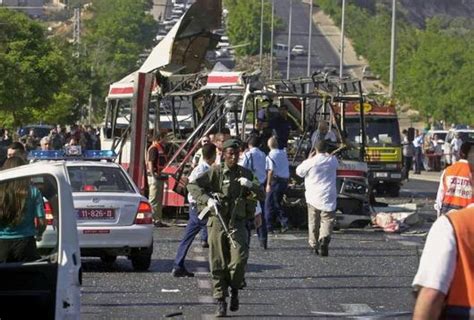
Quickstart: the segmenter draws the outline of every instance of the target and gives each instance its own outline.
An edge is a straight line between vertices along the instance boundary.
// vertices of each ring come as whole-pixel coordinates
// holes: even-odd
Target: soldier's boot
[[[226,317],[227,315],[227,304],[225,298],[225,297],[217,300],[217,307],[215,315],[217,317]]]
[[[328,256],[328,248],[330,241],[330,237],[325,237],[319,240],[319,246],[320,254],[323,258],[324,257]]]
[[[230,308],[229,306],[230,311],[234,312],[238,310],[239,308],[239,302],[238,293],[238,289],[236,289],[232,288],[231,291],[230,304]]]

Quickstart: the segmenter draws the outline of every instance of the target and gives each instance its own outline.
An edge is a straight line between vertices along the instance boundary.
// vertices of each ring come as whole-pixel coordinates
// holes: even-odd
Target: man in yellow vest
[[[435,205],[438,215],[445,214],[451,210],[456,210],[464,208],[474,201],[473,196],[473,164],[468,162],[468,158],[472,149],[471,155],[474,151],[471,147],[471,142],[465,142],[461,145],[460,152],[460,160],[445,169],[441,176]]]
[[[412,319],[474,319],[474,236],[474,204],[467,208],[456,211],[452,211],[436,220],[429,233],[420,262],[419,268],[412,285],[419,291]]]

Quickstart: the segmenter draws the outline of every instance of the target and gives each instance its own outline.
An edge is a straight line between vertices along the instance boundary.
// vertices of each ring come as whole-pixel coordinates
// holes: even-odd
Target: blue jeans
[[[265,202],[264,211],[266,223],[266,229],[270,232],[273,230],[272,225],[272,218],[276,215],[278,218],[280,223],[283,228],[288,228],[288,218],[281,204],[283,199],[283,196],[286,190],[288,185],[288,181],[278,179],[278,180],[273,179],[270,190],[266,195]]]
[[[195,237],[201,229],[205,229],[201,234],[201,238],[203,241],[207,241],[207,228],[206,226],[207,222],[207,218],[199,221],[198,215],[198,211],[196,205],[190,205],[189,218],[182,240],[180,242],[175,259],[173,267],[176,268],[184,268],[184,262],[188,251]],[[205,239],[203,236],[204,233]]]

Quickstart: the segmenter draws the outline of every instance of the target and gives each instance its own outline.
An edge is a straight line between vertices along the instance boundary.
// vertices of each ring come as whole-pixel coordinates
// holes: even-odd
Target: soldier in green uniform
[[[242,286],[249,251],[248,242],[248,231],[246,227],[246,221],[254,216],[257,201],[263,199],[264,195],[260,188],[257,180],[253,178],[251,171],[238,165],[240,141],[234,139],[230,139],[223,143],[223,163],[214,166],[202,176],[193,182],[188,184],[188,190],[196,201],[201,210],[207,207],[213,208],[217,206],[221,219],[216,214],[215,210],[211,209],[208,224],[209,259],[213,290],[213,296],[217,301],[216,317],[223,317],[227,315],[227,304],[226,299],[229,287],[231,292],[230,311],[237,311],[239,307],[238,290]],[[230,235],[225,230],[229,231]]]

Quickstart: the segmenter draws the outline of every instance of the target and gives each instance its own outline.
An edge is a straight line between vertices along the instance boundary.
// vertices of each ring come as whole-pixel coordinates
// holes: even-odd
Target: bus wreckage
[[[115,150],[120,155],[117,159],[128,171],[135,183],[146,193],[145,164],[145,154],[149,132],[167,131],[169,136],[168,161],[163,172],[166,176],[163,204],[166,209],[179,213],[186,213],[187,205],[185,196],[187,177],[191,170],[191,159],[198,148],[201,137],[228,127],[234,136],[246,141],[250,134],[261,130],[258,118],[259,111],[266,107],[267,116],[272,117],[272,105],[286,105],[296,129],[290,133],[287,150],[290,166],[291,177],[284,201],[292,225],[299,226],[306,224],[306,209],[303,180],[295,175],[295,169],[307,156],[312,149],[311,136],[320,121],[325,120],[338,139],[332,146],[332,152],[340,160],[337,172],[337,188],[338,192],[337,219],[339,227],[366,226],[370,221],[368,174],[366,159],[366,137],[364,125],[359,126],[360,136],[359,142],[348,141],[346,129],[346,108],[351,105],[365,103],[360,79],[342,79],[317,71],[310,77],[286,80],[262,79],[259,72],[236,72],[228,70],[218,64],[210,71],[202,71],[206,51],[214,49],[220,36],[211,32],[220,26],[220,5],[214,1],[196,1],[160,44],[154,49],[139,71],[110,86],[105,120],[102,129],[102,148]],[[359,108],[359,122],[364,124],[364,108]]]

